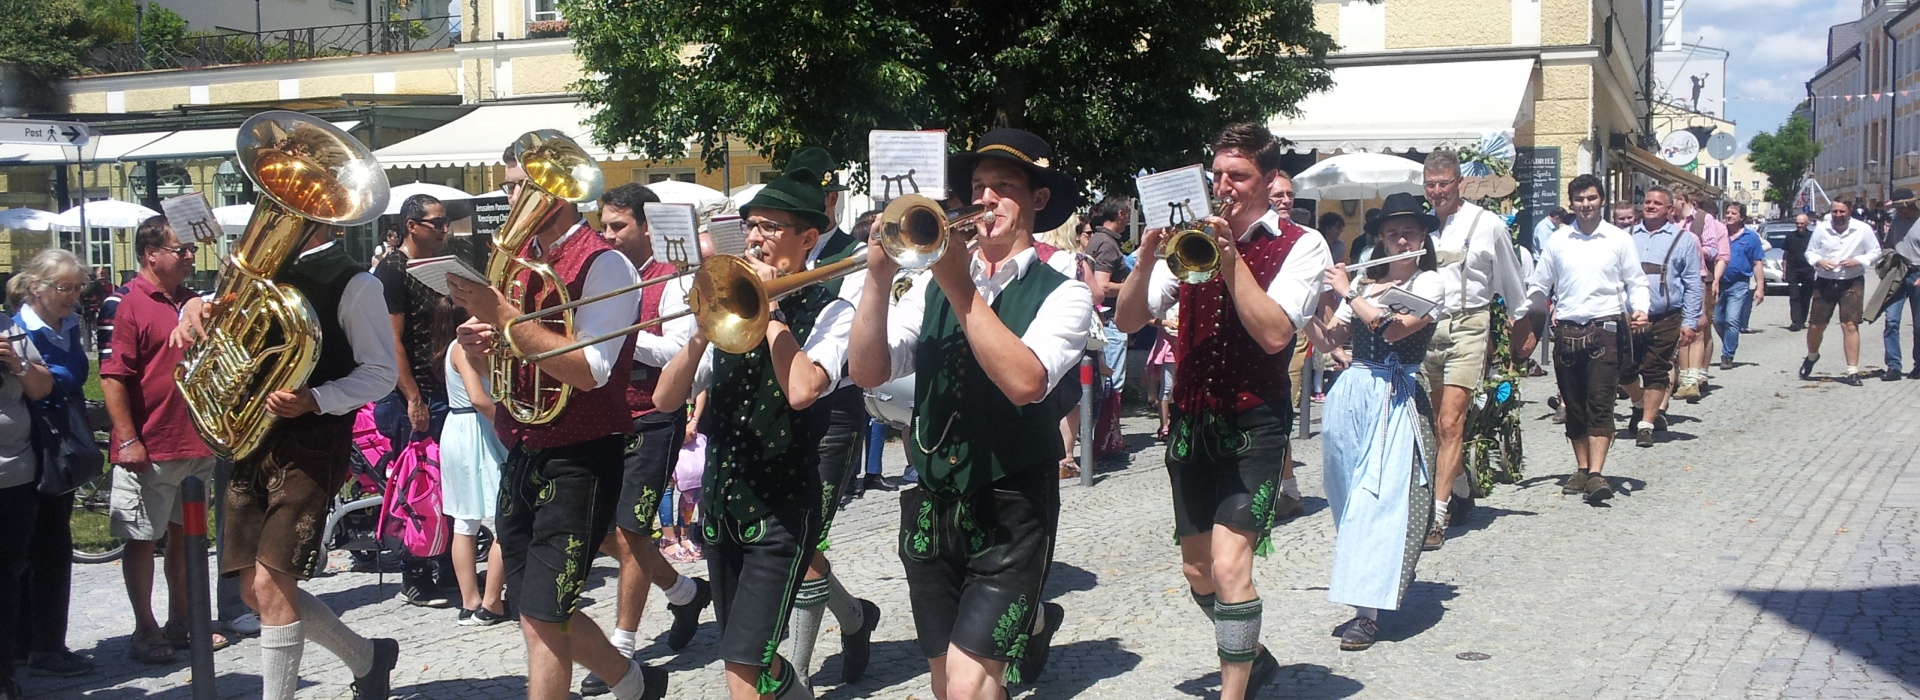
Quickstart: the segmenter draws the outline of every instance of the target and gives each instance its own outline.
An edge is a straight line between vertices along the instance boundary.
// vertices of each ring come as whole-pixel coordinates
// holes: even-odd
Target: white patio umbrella
[[[254,214],[254,204],[240,204],[213,208],[212,211],[217,222],[229,233],[242,233]]]
[[[1394,155],[1363,152],[1339,155],[1319,162],[1293,178],[1297,196],[1303,199],[1332,200],[1361,200],[1379,198],[1396,193],[1423,194],[1423,167],[1421,163]]]
[[[383,213],[387,215],[395,215],[399,213],[402,206],[407,199],[418,194],[430,195],[443,202],[471,199],[475,196],[455,188],[429,183],[415,182],[391,187],[389,191],[388,207]]]
[[[30,208],[20,207],[0,210],[0,229],[43,231],[51,227],[58,216],[50,212]]]
[[[60,229],[77,230],[82,229],[81,211],[85,211],[85,226],[91,228],[132,228],[149,218],[159,215],[158,211],[133,203],[110,199],[89,202],[62,212],[54,219],[53,226]]]
[[[742,186],[734,189],[731,196],[730,205],[732,209],[737,210],[742,206],[751,201],[764,186],[764,184],[753,184]]]
[[[646,186],[665,203],[690,204],[697,210],[718,210],[727,206],[728,198],[723,192],[702,185],[674,180],[664,180],[659,182],[649,183]]]

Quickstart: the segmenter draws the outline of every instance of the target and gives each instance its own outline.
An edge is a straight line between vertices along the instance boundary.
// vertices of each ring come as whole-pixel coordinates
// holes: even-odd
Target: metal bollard
[[[1311,396],[1317,373],[1315,366],[1313,348],[1305,348],[1306,356],[1302,366],[1301,381],[1298,393],[1298,423],[1296,439],[1305,440],[1311,438],[1312,408]]]
[[[184,544],[186,577],[188,581],[192,680],[192,697],[196,700],[213,700],[217,697],[212,645],[212,617],[207,564],[206,497],[205,483],[197,477],[189,477],[181,483],[183,529],[187,538]]]
[[[1096,464],[1093,447],[1094,413],[1093,382],[1096,374],[1094,360],[1090,354],[1084,354],[1080,366],[1080,380],[1082,392],[1079,409],[1080,417],[1079,436],[1081,475],[1081,486],[1090,486],[1094,484],[1093,474]]]

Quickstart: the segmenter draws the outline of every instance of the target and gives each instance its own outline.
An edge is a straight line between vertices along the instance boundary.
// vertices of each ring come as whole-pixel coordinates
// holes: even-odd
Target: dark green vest
[[[321,346],[316,366],[306,383],[306,387],[315,387],[346,376],[357,367],[352,347],[339,321],[339,303],[349,282],[358,274],[366,272],[366,265],[351,258],[338,242],[325,250],[295,260],[276,276],[276,281],[290,285],[304,296],[316,315],[321,336]],[[338,416],[309,414],[281,422],[295,425],[352,422],[353,414]]]
[[[919,473],[924,486],[941,495],[970,495],[1007,475],[1037,464],[1055,465],[1064,455],[1057,424],[1064,415],[1063,394],[1058,387],[1039,403],[1016,407],[982,369],[959,325],[959,320],[939,285],[930,285],[916,353],[915,416],[907,439],[909,460]],[[1013,281],[991,304],[1000,321],[1016,336],[1024,335],[1048,295],[1068,279],[1037,259],[1030,264],[1025,275]]]
[[[757,348],[739,356],[714,349],[709,400],[702,418],[702,430],[708,437],[707,467],[703,477],[703,509],[712,517],[722,511],[743,523],[753,523],[780,509],[818,507],[820,500],[818,443],[826,424],[825,415],[816,415],[826,402],[795,412],[776,378],[767,344],[764,340]],[[812,285],[781,300],[780,306],[798,343],[805,345],[820,312],[837,297],[820,285]]]

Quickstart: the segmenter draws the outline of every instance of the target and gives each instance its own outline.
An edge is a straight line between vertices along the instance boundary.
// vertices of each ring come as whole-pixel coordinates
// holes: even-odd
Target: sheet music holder
[[[693,204],[681,203],[648,202],[644,204],[644,212],[653,244],[653,260],[685,269],[699,264],[701,260],[696,213]]]
[[[869,173],[878,190],[870,192],[876,201],[883,203],[907,194],[919,194],[942,201],[947,197],[946,166],[946,134],[945,130],[912,131],[874,130],[869,133]]]

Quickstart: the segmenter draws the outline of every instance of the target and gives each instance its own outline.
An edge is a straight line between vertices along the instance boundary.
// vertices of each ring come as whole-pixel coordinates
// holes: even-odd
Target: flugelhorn
[[[370,222],[385,210],[390,190],[383,170],[363,143],[325,121],[294,112],[270,111],[253,116],[237,130],[236,165],[256,185],[261,197],[244,231],[221,267],[205,335],[186,351],[174,374],[196,430],[214,452],[230,460],[244,459],[258,449],[278,418],[266,409],[266,398],[275,391],[291,391],[305,386],[318,362],[322,339],[320,321],[310,302],[298,291],[273,279],[314,235]]]
[[[964,229],[992,222],[995,216],[992,211],[976,205],[950,212],[930,198],[917,194],[908,194],[893,200],[882,213],[875,229],[875,238],[891,259],[907,270],[925,270],[941,259],[947,247],[947,236],[957,233],[971,237]]]
[[[1163,240],[1160,252],[1169,270],[1183,283],[1198,284],[1210,281],[1217,276],[1221,258],[1221,252],[1211,224],[1201,223],[1204,217],[1197,215],[1188,202],[1173,204],[1173,209],[1169,214],[1169,227],[1176,231]]]
[[[512,330],[524,319],[557,324],[556,332],[569,336],[573,335],[573,315],[566,286],[548,264],[521,256],[521,252],[536,234],[550,226],[569,207],[598,198],[605,187],[602,171],[576,142],[556,130],[536,130],[522,135],[513,145],[515,158],[529,178],[513,197],[507,217],[494,237],[487,272],[490,283],[524,308],[551,302],[568,308],[557,319],[520,317],[507,321],[498,331],[504,347],[498,348],[490,361],[491,395],[498,404],[506,406],[512,419],[527,425],[543,425],[558,418],[571,396],[572,387],[544,373],[514,345]],[[536,299],[528,296],[536,280],[541,296]]]

